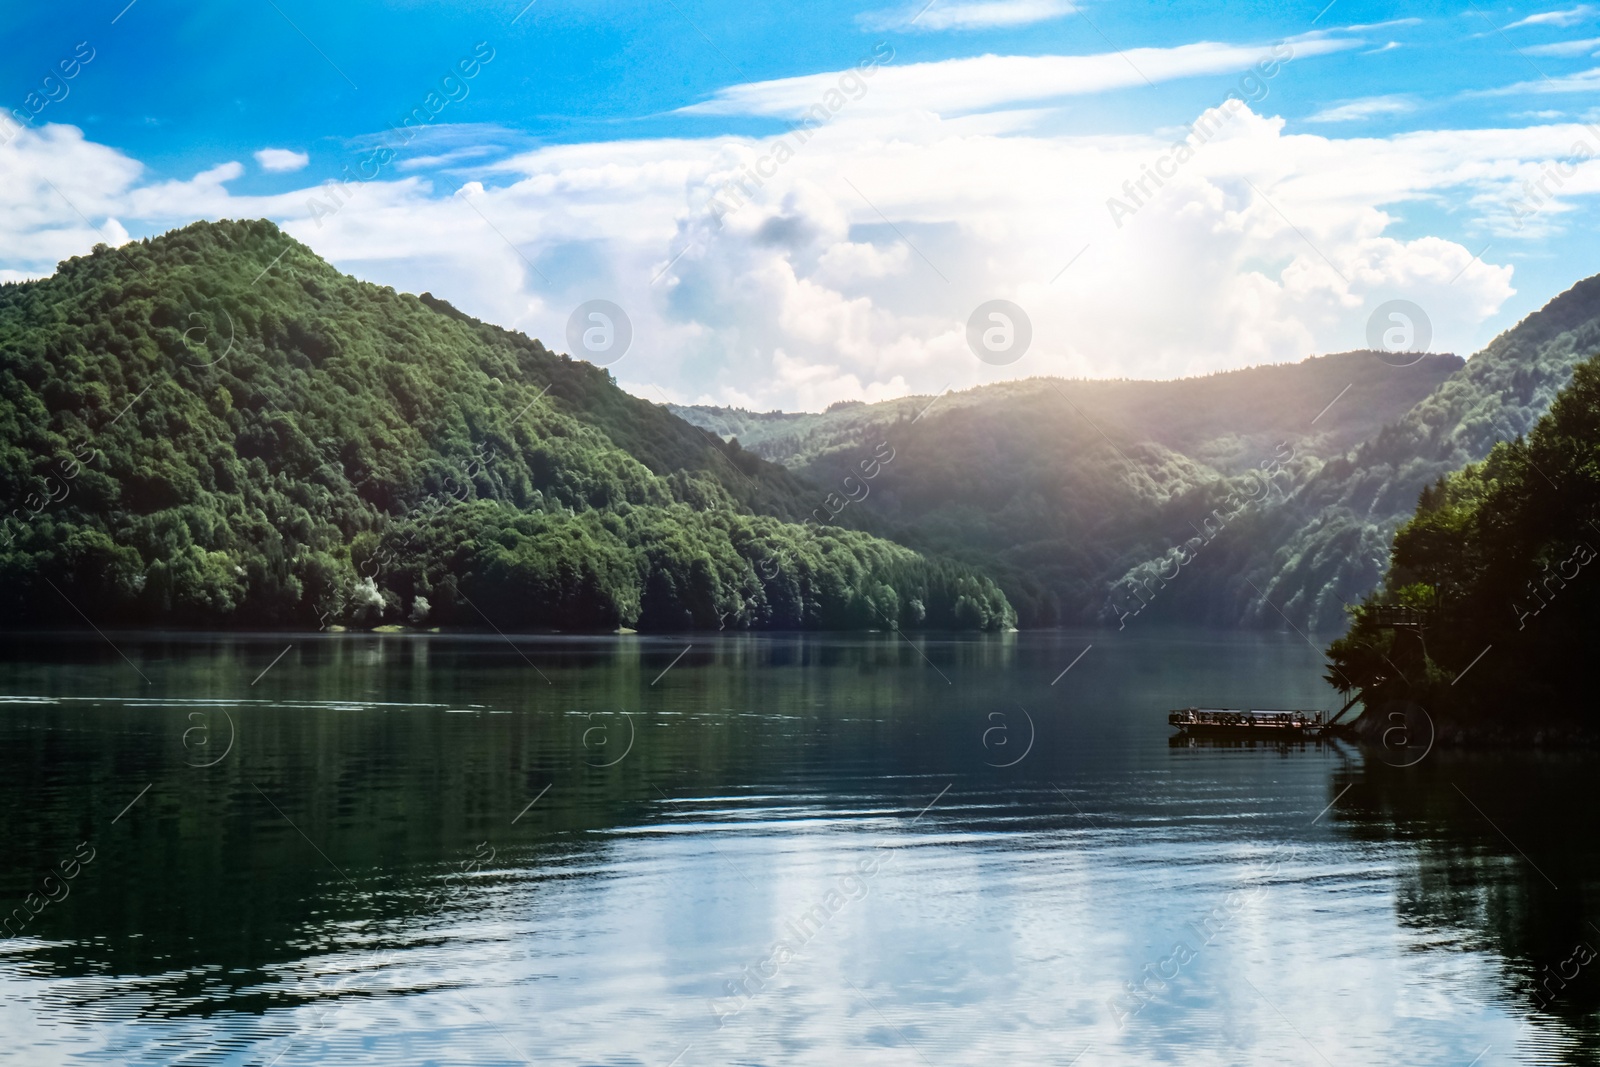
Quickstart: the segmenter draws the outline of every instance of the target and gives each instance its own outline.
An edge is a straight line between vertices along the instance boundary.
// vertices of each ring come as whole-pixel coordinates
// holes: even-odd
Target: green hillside
[[[1450,736],[1527,736],[1536,732],[1600,734],[1592,696],[1591,662],[1585,650],[1593,645],[1593,621],[1600,608],[1600,459],[1600,361],[1579,364],[1569,385],[1526,437],[1495,445],[1485,460],[1444,477],[1423,492],[1414,515],[1398,530],[1384,589],[1357,608],[1350,632],[1331,647],[1329,680],[1346,693],[1358,692],[1382,729],[1384,709],[1412,704],[1423,706]],[[1394,626],[1395,616],[1384,604],[1416,608],[1423,627]]]
[[[1105,616],[1109,588],[1120,576],[1188,539],[1215,503],[1246,483],[1246,473],[1294,452],[1277,484],[1280,495],[1426,397],[1463,364],[1457,356],[1435,355],[1401,369],[1362,351],[1175,381],[1068,381],[1040,379],[1003,383],[946,396],[910,398],[876,404],[838,405],[822,414],[753,413],[715,407],[673,409],[718,434],[733,436],[750,452],[789,465],[821,485],[839,485],[879,439],[893,443],[896,458],[872,484],[866,499],[843,515],[912,546],[965,560],[997,576],[1027,626],[1092,621]]]
[[[1363,441],[1408,410],[1464,364],[1458,356],[1426,355],[1411,367],[1394,367],[1377,353],[1353,352],[1175,380],[1065,380],[1039,378],[1001,383],[938,397],[917,396],[876,403],[842,402],[822,413],[754,412],[733,408],[672,405],[671,411],[725,439],[735,437],[751,453],[801,472],[837,453],[859,447],[882,428],[927,412],[922,418],[938,421],[952,412],[973,408],[1001,422],[1014,405],[1035,396],[1065,395],[1079,407],[1078,418],[1099,425],[1117,445],[1150,441],[1221,471],[1235,471],[1249,465],[1289,434],[1302,443],[1302,453],[1324,456],[1338,455]]]
[[[959,558],[994,575],[1017,607],[1022,626],[1069,622],[1127,623],[1129,616],[1221,626],[1283,626],[1337,633],[1347,625],[1346,608],[1380,584],[1391,539],[1424,487],[1531,428],[1582,359],[1600,350],[1600,279],[1588,279],[1505,333],[1469,361],[1437,355],[1400,368],[1382,354],[1357,352],[1172,382],[1030,380],[1006,383],[939,398],[922,397],[801,415],[679,407],[680,414],[824,485],[836,482],[869,442],[885,435],[900,455],[850,519],[914,548]],[[1270,487],[1251,474],[1265,463],[1275,472]]]
[[[1213,623],[1279,624],[1279,609],[1302,628],[1338,633],[1347,625],[1345,605],[1359,600],[1381,582],[1393,533],[1410,515],[1422,490],[1440,477],[1487,456],[1495,445],[1527,433],[1570,379],[1577,364],[1600,350],[1600,278],[1590,278],[1573,287],[1496,339],[1428,397],[1352,451],[1296,482],[1282,505],[1245,514],[1212,542],[1181,580],[1162,592],[1172,616]]]
[[[345,276],[266,222],[199,223],[167,235],[65,261],[50,279],[0,286],[0,593],[7,625],[163,625],[310,628],[337,623],[579,628],[1005,626],[1014,616],[995,586],[971,571],[854,531],[793,526],[823,495],[800,479],[618,389],[605,371],[547,350],[538,341],[470,319],[426,294],[416,298]]]

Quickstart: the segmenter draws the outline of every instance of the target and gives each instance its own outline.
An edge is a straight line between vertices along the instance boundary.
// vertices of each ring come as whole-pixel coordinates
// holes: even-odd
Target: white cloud
[[[976,30],[1020,26],[1062,17],[1077,11],[1076,5],[1069,0],[945,0],[932,0],[929,4],[919,0],[910,7],[867,13],[857,19],[861,24],[874,29],[920,30],[929,32],[947,30]]]
[[[1009,106],[1203,75],[1225,74],[1240,75],[1272,54],[1272,44],[1243,45],[1202,42],[1167,48],[1139,48],[1086,56],[986,56],[903,65],[884,62],[850,92],[849,110],[902,114],[924,111],[946,116],[978,112]],[[852,75],[848,70],[736,85],[720,90],[709,100],[681,109],[683,113],[706,115],[754,115],[795,118],[840,89],[840,79]],[[1359,47],[1363,40],[1311,34],[1283,41],[1278,47],[1292,49],[1294,61]]]
[[[244,166],[236,161],[230,161],[213,167],[196,175],[192,180],[195,184],[208,185],[219,185],[228,181],[234,180],[243,175],[245,171]]]
[[[581,300],[604,295],[628,307],[650,355],[617,366],[626,381],[664,381],[672,393],[754,405],[815,406],[844,397],[869,398],[999,377],[965,349],[964,315],[997,294],[1020,302],[1034,318],[1036,346],[1015,373],[1173,376],[1358,346],[1372,305],[1400,294],[1431,312],[1442,347],[1456,347],[1511,294],[1509,267],[1473,262],[1471,251],[1440,238],[1391,239],[1381,203],[1426,198],[1472,180],[1472,163],[1487,173],[1518,154],[1499,130],[1459,151],[1460,133],[1353,142],[1283,134],[1281,121],[1244,113],[1120,229],[1110,222],[1104,199],[1171,144],[1154,138],[1050,138],[929,133],[915,139],[879,137],[868,124],[806,147],[744,209],[726,216],[720,229],[694,204],[773,143],[679,141],[560,147],[513,160],[520,181],[482,193],[480,207],[509,240],[527,249],[563,294],[529,308],[524,293],[544,289],[480,221],[473,245],[496,265],[475,275],[463,307],[505,322],[508,317],[558,345],[567,312]],[[420,204],[404,214],[428,234],[406,261],[455,257],[470,231]],[[301,228],[300,235],[336,253],[342,237]],[[1055,283],[1050,280],[1086,241],[1090,251]]]
[[[201,218],[271,217],[345,271],[408,291],[430,290],[468,312],[564,346],[566,317],[585,299],[614,299],[634,320],[634,349],[611,370],[634,391],[758,406],[819,407],[839,398],[875,398],[1040,374],[1173,377],[1362,346],[1371,308],[1394,297],[1418,302],[1433,319],[1436,348],[1470,351],[1477,330],[1511,296],[1511,269],[1441,236],[1394,236],[1398,215],[1414,204],[1457,203],[1496,233],[1494,257],[1508,256],[1532,234],[1574,225],[1584,198],[1600,193],[1600,160],[1571,164],[1548,202],[1519,230],[1512,201],[1589,132],[1575,124],[1515,130],[1452,130],[1357,138],[1286,132],[1284,121],[1240,108],[1212,139],[1173,167],[1173,135],[1049,135],[983,120],[845,113],[772,168],[777,139],[679,138],[549,146],[476,168],[462,194],[418,176],[391,176],[352,188],[339,212],[313,222],[310,201],[328,196],[316,186],[269,197],[232,195],[224,184],[243,169],[230,162],[183,181],[145,183],[139,163],[64,126],[22,133],[0,156],[12,180],[0,187],[0,269],[36,274],[135,223],[145,233]],[[1033,348],[1005,369],[979,363],[966,347],[965,321],[979,303],[999,296],[1022,305],[1034,322]],[[715,220],[706,201],[733,178],[770,171],[743,206]],[[1116,223],[1106,206],[1128,184],[1144,182],[1136,212]]]
[[[6,173],[6,181],[0,183],[0,249],[6,249],[5,268],[21,274],[49,273],[61,259],[84,253],[97,243],[121,244],[127,235],[113,219],[113,214],[137,214],[127,211],[127,197],[143,171],[142,165],[111,148],[87,141],[76,127],[46,124],[38,130],[25,130],[0,149],[0,172]]]
[[[1569,9],[1557,10],[1534,14],[1508,25],[1505,29],[1512,29],[1530,26],[1547,25],[1562,27],[1570,26],[1589,19],[1595,14],[1595,8],[1584,3]]]
[[[1545,78],[1521,82],[1498,89],[1488,90],[1468,95],[1490,96],[1529,93],[1547,94],[1573,92],[1594,92],[1600,89],[1600,68],[1592,68],[1585,71],[1557,78]]]
[[[1542,45],[1524,47],[1522,51],[1531,55],[1559,57],[1600,54],[1600,38],[1590,38]]]
[[[833,245],[819,256],[816,278],[822,283],[839,288],[868,279],[878,279],[901,273],[907,268],[910,251],[903,243],[882,248],[870,243],[857,243],[846,240]]]
[[[1322,110],[1304,120],[1315,123],[1333,123],[1363,120],[1377,116],[1407,113],[1415,109],[1414,103],[1404,97],[1394,96],[1377,96],[1352,101]]]
[[[1371,24],[1358,24],[1345,27],[1345,31],[1356,33],[1379,29],[1395,27],[1408,27],[1422,24],[1424,20],[1416,17],[1409,17],[1400,19],[1389,20]]]
[[[1402,47],[1400,43],[1395,41],[1390,41],[1385,44],[1377,48],[1365,51],[1361,54],[1366,55],[1373,55],[1382,54]]]
[[[422,156],[404,159],[397,164],[398,169],[405,171],[446,167],[467,160],[481,158],[488,155],[496,154],[499,150],[498,146],[481,145],[464,147],[436,155]]]
[[[277,173],[298,171],[308,165],[310,156],[306,153],[277,148],[264,148],[254,153],[254,157],[263,170]]]

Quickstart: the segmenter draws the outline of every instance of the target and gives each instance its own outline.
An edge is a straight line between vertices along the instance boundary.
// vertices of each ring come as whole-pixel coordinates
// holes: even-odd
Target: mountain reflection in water
[[[1589,755],[1433,753],[1398,769],[1342,744],[1169,746],[1166,710],[1179,705],[1333,707],[1315,651],[1293,634],[1217,634],[1147,627],[1145,632],[939,637],[799,635],[504,639],[445,635],[203,636],[112,634],[125,659],[97,638],[13,640],[0,666],[0,784],[6,820],[0,894],[16,933],[0,942],[0,1055],[28,1064],[569,1063],[960,1063],[989,1058],[1031,1063],[1595,1062],[1599,917],[1586,903],[1600,871]]]

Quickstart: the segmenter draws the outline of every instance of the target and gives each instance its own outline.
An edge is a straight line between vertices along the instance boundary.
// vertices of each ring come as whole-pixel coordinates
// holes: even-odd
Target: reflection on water
[[[1594,789],[1597,761],[1593,754],[1465,753],[1444,751],[1402,771],[1374,762],[1335,777],[1340,788],[1349,787],[1337,807],[1343,827],[1352,837],[1379,847],[1393,840],[1415,840],[1421,846],[1395,888],[1397,920],[1410,929],[1433,931],[1453,944],[1487,952],[1496,963],[1502,994],[1518,1011],[1561,1023],[1546,1038],[1566,1051],[1552,1062],[1596,1063],[1600,1056],[1595,1023],[1600,1001],[1600,910],[1589,904],[1600,884],[1600,852]]]
[[[1586,902],[1600,875],[1587,757],[1433,755],[1401,771],[1343,745],[1171,746],[1164,713],[1176,705],[1329,707],[1316,653],[1295,635],[1213,635],[1151,629],[1138,635],[1040,634],[928,639],[878,635],[503,640],[446,636],[164,637],[14,641],[0,665],[0,896],[13,934],[0,941],[0,1057],[30,1064],[797,1063],[1411,1063],[1594,1062],[1600,916]]]

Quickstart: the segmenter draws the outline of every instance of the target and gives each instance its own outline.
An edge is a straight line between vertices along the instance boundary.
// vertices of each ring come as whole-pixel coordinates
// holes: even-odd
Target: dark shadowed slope
[[[1004,383],[938,398],[913,398],[871,405],[841,405],[817,415],[755,414],[724,409],[675,409],[719,433],[738,434],[741,446],[795,468],[825,486],[839,485],[879,439],[891,442],[897,458],[871,486],[863,507],[840,516],[846,522],[865,512],[900,541],[967,560],[999,576],[1027,626],[1093,620],[1104,612],[1110,582],[1193,534],[1188,523],[1204,517],[1202,502],[1225,493],[1232,479],[1274,457],[1285,440],[1297,450],[1292,466],[1301,476],[1360,442],[1429,394],[1463,364],[1456,356],[1430,356],[1402,369],[1364,351],[1175,381],[1068,381],[1040,379]]]
[[[1393,533],[1411,514],[1424,487],[1465,464],[1484,459],[1496,444],[1529,432],[1571,378],[1576,365],[1600,350],[1600,278],[1590,278],[1573,287],[1496,339],[1428,397],[1349,454],[1333,460],[1300,483],[1283,505],[1251,514],[1219,536],[1183,583],[1172,585],[1171,610],[1183,618],[1231,623],[1276,624],[1280,610],[1302,628],[1336,632],[1346,627],[1345,603],[1354,603],[1380,583]]]

